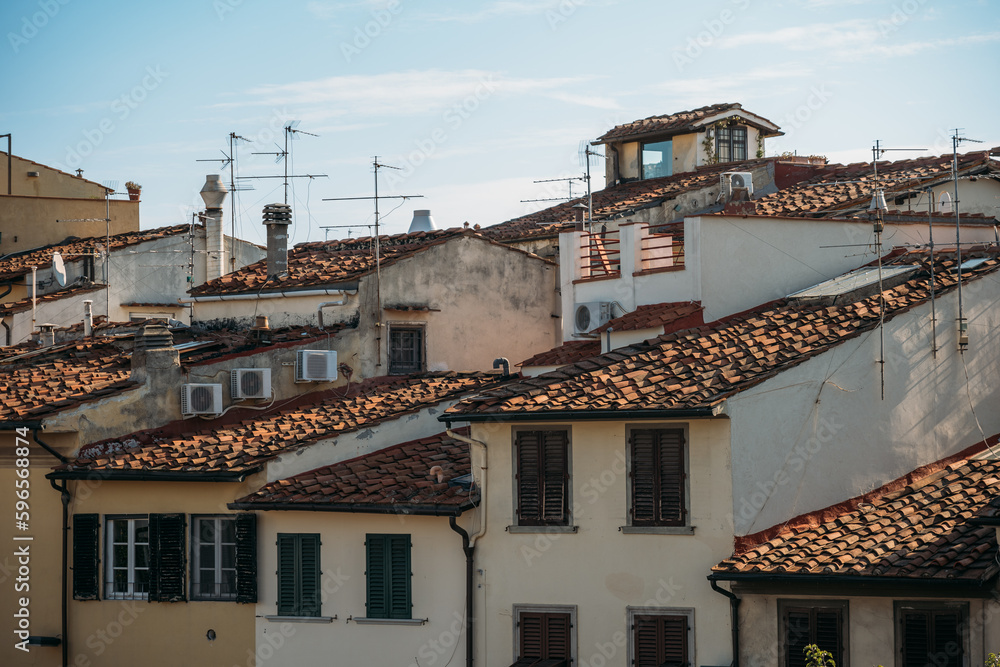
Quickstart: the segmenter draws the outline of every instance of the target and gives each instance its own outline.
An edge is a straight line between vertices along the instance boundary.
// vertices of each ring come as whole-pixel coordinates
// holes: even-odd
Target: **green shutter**
[[[298,615],[297,573],[296,562],[296,534],[278,534],[277,538],[278,556],[278,584],[277,611],[278,615]]]
[[[257,603],[257,557],[256,514],[250,513],[241,513],[236,516],[236,601],[240,603]]]
[[[412,618],[411,583],[411,547],[410,536],[405,534],[367,534],[366,539],[366,556],[367,618]]]
[[[300,534],[299,538],[300,552],[300,616],[319,616],[321,607],[320,584],[321,573],[320,564],[320,534]]]
[[[73,521],[73,600],[99,600],[99,514],[74,514]]]
[[[150,588],[149,601],[173,602],[186,600],[185,582],[186,562],[186,518],[184,514],[151,514],[149,518],[150,562]]]
[[[278,552],[278,595],[277,606],[279,615],[300,616],[319,616],[321,609],[320,582],[320,534],[285,534],[279,533],[277,542]]]

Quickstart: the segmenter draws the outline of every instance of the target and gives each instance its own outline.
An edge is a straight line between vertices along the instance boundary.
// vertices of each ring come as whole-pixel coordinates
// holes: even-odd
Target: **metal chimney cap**
[[[424,232],[428,232],[438,229],[432,217],[430,210],[425,209],[423,210],[414,210],[413,218],[407,233]]]
[[[221,209],[228,190],[218,174],[206,175],[206,181],[200,192],[207,209]]]
[[[286,204],[275,203],[266,205],[263,210],[263,224],[267,225],[272,224],[278,224],[289,225],[292,221],[292,214],[291,207]]]

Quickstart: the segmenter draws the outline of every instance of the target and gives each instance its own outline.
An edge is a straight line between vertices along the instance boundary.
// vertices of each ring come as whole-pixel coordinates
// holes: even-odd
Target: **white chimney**
[[[205,218],[206,238],[206,281],[221,277],[225,272],[225,257],[224,236],[222,222],[222,205],[228,190],[218,174],[206,176],[206,181],[201,191],[201,195],[206,206]]]
[[[428,232],[438,229],[432,217],[430,210],[414,210],[413,218],[407,233],[424,232]]]
[[[93,332],[93,315],[92,308],[93,300],[83,300],[84,307],[83,330],[84,336],[88,338],[92,336]]]

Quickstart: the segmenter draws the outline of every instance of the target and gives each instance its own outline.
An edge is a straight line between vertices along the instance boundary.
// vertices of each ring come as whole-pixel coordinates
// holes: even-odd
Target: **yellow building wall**
[[[14,195],[41,197],[104,198],[105,188],[98,183],[13,155],[11,159],[11,190]],[[0,150],[0,193],[7,194],[8,168],[7,153]],[[37,176],[28,175],[37,172]]]
[[[91,665],[132,667],[136,665],[174,667],[178,665],[220,666],[245,665],[254,645],[254,605],[225,601],[150,602],[143,600],[113,600],[81,601],[71,600],[69,610],[70,664],[84,667]],[[164,513],[186,513],[190,529],[190,514],[230,514],[226,504],[256,488],[252,483],[92,481],[70,481],[70,490],[73,495],[70,515],[84,512],[101,514],[100,539],[103,569],[104,563],[105,515]],[[216,637],[213,641],[206,637],[209,630],[215,630]],[[188,537],[188,562],[190,566],[190,531]],[[258,570],[259,582],[266,572]]]
[[[103,237],[109,232],[105,220],[110,211],[110,235],[139,230],[139,202],[123,200],[111,200],[109,209],[103,198],[70,198],[11,195],[0,195],[0,255],[23,251],[60,242],[71,236],[83,238],[92,237]],[[95,218],[96,222],[57,222],[57,220],[79,220]]]

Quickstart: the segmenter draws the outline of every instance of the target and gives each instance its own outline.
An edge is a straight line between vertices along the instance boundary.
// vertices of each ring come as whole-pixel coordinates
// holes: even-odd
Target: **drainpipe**
[[[0,318],[0,325],[2,325],[5,331],[5,346],[10,346],[12,342],[12,336],[10,327],[4,319]],[[6,284],[6,289],[0,295],[0,299],[7,296],[13,290],[13,282],[9,280]]]
[[[357,290],[352,292],[342,291],[343,297],[339,300],[320,303],[317,308],[317,313],[318,323],[320,330],[325,329],[323,319],[323,315],[322,310],[327,307],[341,306],[346,304],[349,298],[357,293]]]
[[[732,645],[733,659],[732,657],[731,667],[739,667],[739,648],[740,644],[739,639],[739,614],[738,612],[741,599],[732,592],[719,587],[717,582],[713,576],[708,577],[713,590],[729,598],[731,609],[731,623]]]
[[[475,469],[476,463],[472,454],[472,447],[482,447],[482,462],[479,466],[480,473],[479,477],[480,499],[479,511],[480,519],[480,528],[472,537],[456,523],[454,516],[450,517],[450,527],[461,535],[463,540],[463,550],[466,556],[466,630],[467,652],[467,667],[473,667],[474,657],[474,633],[475,629],[474,616],[474,557],[476,541],[485,533],[487,524],[486,499],[487,443],[455,433],[449,427],[446,431],[447,436],[470,445],[470,462],[475,480]]]
[[[57,485],[55,479],[49,479],[51,487],[60,492],[62,505],[62,553],[61,560],[62,564],[61,571],[61,635],[62,667],[69,667],[68,626],[68,541],[69,519],[69,505],[71,498],[68,488],[68,481],[64,480],[61,487]],[[40,439],[39,428],[35,427],[32,436],[34,441],[64,464],[70,461]]]

